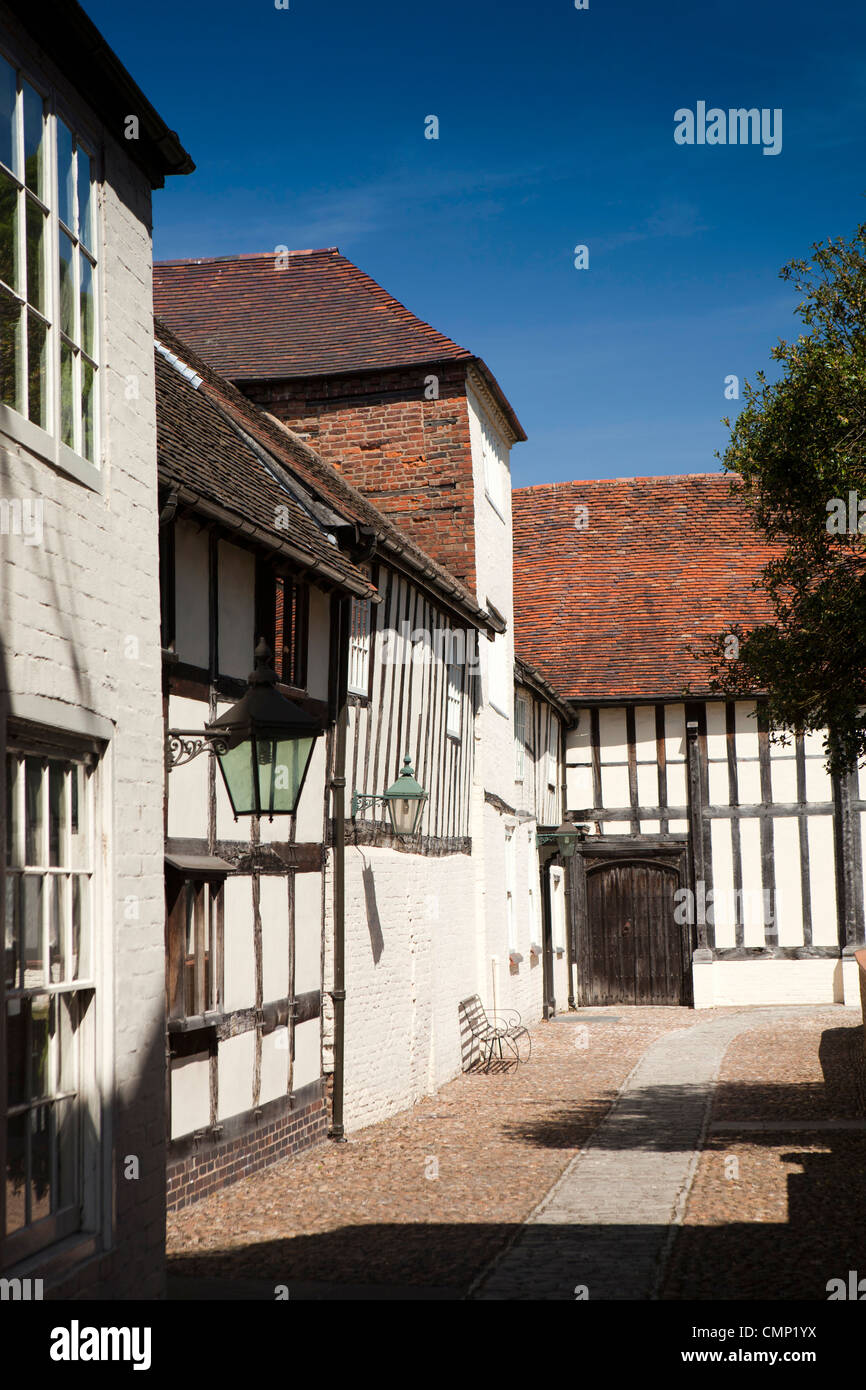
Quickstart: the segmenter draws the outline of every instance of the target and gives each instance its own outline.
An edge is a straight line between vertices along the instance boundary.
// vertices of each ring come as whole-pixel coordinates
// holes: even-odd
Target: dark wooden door
[[[585,1005],[631,1004],[644,1005],[680,1005],[691,1003],[691,978],[687,929],[675,921],[675,892],[681,886],[683,865],[675,858],[620,858],[595,858],[585,863],[584,916],[579,964],[581,1002]]]

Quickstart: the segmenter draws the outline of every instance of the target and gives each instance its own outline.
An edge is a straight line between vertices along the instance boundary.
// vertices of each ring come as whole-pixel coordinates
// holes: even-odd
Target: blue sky
[[[511,455],[515,486],[566,479],[712,471],[728,435],[719,418],[738,409],[723,397],[725,376],[751,377],[768,363],[771,344],[796,333],[795,294],[777,277],[780,266],[827,236],[847,235],[866,214],[866,7],[854,0],[730,0],[722,7],[695,0],[592,0],[583,12],[570,0],[501,1],[291,0],[287,11],[266,0],[154,0],[120,7],[115,0],[83,0],[87,11],[197,162],[195,174],[169,182],[154,198],[155,257],[166,258],[336,245],[412,310],[482,358],[496,375],[530,437]],[[782,151],[774,157],[751,145],[681,146],[674,142],[674,111],[702,101],[710,107],[782,108]],[[576,244],[589,246],[589,270],[574,269]],[[439,117],[439,140],[424,139],[424,118]]]

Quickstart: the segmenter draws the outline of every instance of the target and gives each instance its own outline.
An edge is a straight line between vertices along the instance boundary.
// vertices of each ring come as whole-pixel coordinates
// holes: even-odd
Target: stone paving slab
[[[656,1296],[665,1258],[682,1211],[707,1129],[714,1085],[728,1044],[742,1032],[815,1010],[801,1008],[769,1008],[710,1018],[662,1037],[652,1044],[631,1072],[606,1118],[528,1219],[509,1247],[474,1284],[469,1296],[479,1300],[575,1299],[575,1288],[585,1288],[588,1299],[646,1300]]]

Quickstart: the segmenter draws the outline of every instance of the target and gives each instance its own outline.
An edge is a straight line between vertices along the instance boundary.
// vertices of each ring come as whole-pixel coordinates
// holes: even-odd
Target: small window
[[[556,789],[559,763],[559,723],[551,711],[549,715],[547,756],[547,781],[550,788]]]
[[[481,434],[481,443],[485,490],[487,496],[501,516],[504,507],[503,498],[503,489],[506,466],[503,450],[498,438],[483,418],[480,422]]]
[[[222,998],[220,949],[223,910],[222,881],[178,877],[172,872],[167,877],[167,916],[166,920],[168,964],[167,1009],[170,1020],[194,1017],[220,1008]]]
[[[449,736],[460,739],[461,733],[462,707],[462,667],[456,663],[448,666],[447,697],[446,731]]]
[[[526,738],[527,716],[527,703],[526,698],[518,695],[515,700],[515,780],[524,781],[525,771]]]
[[[354,597],[351,602],[350,613],[348,678],[348,692],[365,697],[369,694],[372,601],[368,598],[364,599]],[[365,567],[363,571],[370,577]]]
[[[276,576],[274,642],[276,672],[280,683],[300,689],[306,689],[307,670],[309,591],[306,585],[287,576]]]

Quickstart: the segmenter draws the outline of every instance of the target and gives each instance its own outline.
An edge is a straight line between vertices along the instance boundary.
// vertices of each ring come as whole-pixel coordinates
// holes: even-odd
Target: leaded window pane
[[[30,1191],[30,1220],[31,1224],[50,1215],[52,1208],[51,1157],[51,1106],[39,1106],[30,1111],[30,1151],[31,1178]]]
[[[91,253],[94,248],[93,221],[93,206],[91,176],[91,162],[89,157],[79,145],[77,152],[78,227],[78,234],[81,242]]]
[[[81,344],[87,354],[93,358],[94,352],[95,306],[93,276],[93,268],[89,260],[79,252],[80,287]]]
[[[11,407],[21,413],[21,343],[20,339],[21,317],[21,306],[7,294],[0,290],[0,402]]]
[[[20,986],[20,880],[17,876],[9,874],[5,880],[5,913],[4,972],[6,989],[11,990]]]
[[[57,138],[58,204],[58,217],[70,230],[75,231],[75,177],[72,135],[63,122],[58,120],[56,124]]]
[[[45,270],[46,220],[45,215],[35,202],[28,198],[26,202],[26,249],[27,271],[27,301],[44,315],[47,311]]]
[[[66,772],[65,766],[56,760],[49,762],[49,863],[52,867],[63,864],[62,852],[65,848],[65,822],[66,818],[65,789]]]
[[[63,333],[71,339],[77,341],[75,305],[74,270],[75,252],[73,241],[62,231],[59,236],[60,302],[60,326]]]
[[[18,173],[17,148],[15,129],[16,91],[16,72],[5,60],[0,59],[0,160],[6,167],[14,172]]]
[[[53,875],[47,880],[49,896],[49,976],[51,984],[60,984],[65,977],[66,952],[65,948],[66,902],[68,879],[67,875]]]
[[[18,194],[14,181],[4,172],[0,171],[0,277],[11,289],[20,290],[17,218]]]
[[[37,988],[45,983],[43,963],[43,912],[44,880],[41,876],[26,875],[22,878],[23,916],[22,924],[23,934],[22,950],[23,960],[23,986],[27,989]]]
[[[96,406],[95,375],[93,367],[87,361],[82,361],[81,366],[82,426],[82,436],[81,451],[84,457],[91,462],[95,462],[95,410]]]
[[[89,948],[90,934],[87,916],[89,903],[88,882],[81,876],[73,874],[71,885],[71,951],[70,974],[72,979],[88,979],[91,974],[90,952]]]
[[[27,1112],[9,1117],[7,1125],[6,1185],[6,1235],[24,1227],[27,1223],[27,1201],[26,1184],[27,1162]]]
[[[22,1104],[28,1099],[26,1022],[28,1001],[14,999],[8,1001],[6,1010],[7,1082],[7,1103],[10,1109]]]
[[[44,429],[48,429],[48,328],[35,314],[28,312],[28,418]]]
[[[55,998],[47,994],[34,996],[27,1001],[31,1016],[30,1035],[31,1039],[30,1054],[29,1099],[38,1100],[51,1095],[54,1090],[52,1038],[55,1026]]]
[[[70,448],[75,448],[75,435],[76,403],[74,395],[74,363],[72,349],[64,342],[61,346],[61,378],[60,382],[61,398],[61,440]]]
[[[35,867],[44,863],[43,852],[43,781],[41,760],[34,758],[27,758],[25,765],[25,864]]]
[[[24,126],[25,181],[27,188],[44,198],[45,168],[44,112],[44,98],[25,81],[22,85],[22,103]]]

